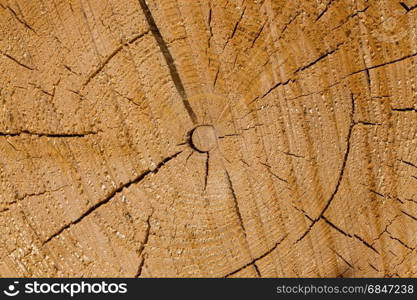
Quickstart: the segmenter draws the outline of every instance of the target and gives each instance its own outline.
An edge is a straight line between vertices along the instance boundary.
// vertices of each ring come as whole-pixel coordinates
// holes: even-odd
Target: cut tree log
[[[415,0],[322,0],[318,1],[260,0],[125,0],[54,0],[34,1],[0,0],[0,276],[5,277],[339,277],[417,277],[417,12]]]

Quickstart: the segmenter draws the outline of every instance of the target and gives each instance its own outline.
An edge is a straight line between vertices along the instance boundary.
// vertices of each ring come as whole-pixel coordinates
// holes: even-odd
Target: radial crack
[[[256,262],[254,263],[253,264],[254,268],[259,278],[260,277],[261,279],[262,276],[257,265],[256,266]]]
[[[352,235],[349,234],[338,227],[327,219],[326,217],[322,216],[322,219],[329,225],[340,233],[350,238],[352,238]]]
[[[408,13],[413,10],[417,8],[417,4],[411,7],[407,7],[409,6],[403,2],[400,2],[400,4],[406,11],[406,13]]]
[[[417,221],[417,217],[415,217],[408,213],[403,210],[401,210],[402,213],[415,221]]]
[[[289,22],[286,23],[281,31],[280,36],[279,34],[278,40],[280,40],[287,29],[298,16],[301,15],[302,12],[300,11],[298,12],[297,12],[295,16],[290,19]]]
[[[311,230],[314,225],[322,218],[337,194],[339,190],[344,174],[349,156],[351,145],[351,138],[354,127],[356,123],[354,122],[355,108],[355,101],[353,93],[351,96],[352,107],[351,114],[351,122],[346,139],[346,150],[343,159],[342,164],[336,185],[332,193],[325,206],[322,210],[317,218],[315,218],[303,235],[296,241],[296,243],[300,242]]]
[[[41,192],[35,193],[31,193],[25,194],[16,198],[19,200],[22,200],[26,198],[32,197],[41,196],[45,194],[54,192],[59,191],[66,187],[68,187],[68,185],[65,185],[58,188],[51,190],[46,190]]]
[[[102,206],[106,204],[111,200],[118,194],[125,189],[130,187],[131,185],[139,183],[149,175],[151,174],[155,174],[167,163],[182,153],[182,151],[174,154],[168,157],[163,160],[153,169],[149,169],[142,173],[132,180],[124,184],[113,190],[102,200],[98,202],[85,211],[80,217],[62,227],[43,242],[43,245],[47,243],[53,239],[72,226],[77,224],[83,220],[84,218],[88,216]]]
[[[20,18],[17,14],[11,7],[7,6],[7,8],[19,23],[20,23],[25,27],[37,35],[36,31],[22,18]]]
[[[12,56],[6,53],[2,52],[1,53],[2,55],[8,58],[17,64],[27,69],[32,71],[35,70],[34,68],[27,65],[21,62]]]
[[[151,227],[150,222],[150,220],[152,216],[152,214],[150,214],[147,219],[146,221],[147,225],[144,239],[138,251],[139,251],[139,256],[142,256],[142,258],[139,264],[137,272],[135,276],[137,278],[141,276],[141,275],[145,260],[145,255],[142,255],[147,244],[149,239]]]
[[[231,272],[224,276],[226,278],[237,273],[242,270],[251,265],[264,258],[271,253],[286,239],[288,235],[285,235],[282,239],[275,243],[275,245],[264,253],[256,258],[255,258],[248,263],[237,269]]]
[[[335,2],[335,0],[330,0],[326,5],[325,7],[320,13],[317,17],[315,21],[316,22],[326,13],[333,2]]]
[[[288,83],[293,82],[296,80],[288,80],[284,82],[279,82],[277,83],[273,86],[266,92],[260,97],[263,98],[267,96],[269,94],[275,89],[280,86],[290,84]]]
[[[341,255],[335,250],[331,248],[329,249],[337,255],[335,256],[337,256],[344,262],[352,269],[354,269],[353,265],[350,263]]]
[[[288,184],[288,181],[280,177],[274,173],[272,172],[271,167],[270,165],[260,162],[260,164],[264,165],[267,169],[268,171],[271,175],[279,180]]]
[[[411,166],[415,168],[417,168],[417,165],[414,164],[408,161],[402,160],[403,159],[399,159],[397,160],[407,165]]]
[[[266,23],[267,22],[263,23],[260,29],[256,35],[255,36],[253,40],[250,48],[253,48],[254,45],[258,39],[261,35]]]
[[[307,69],[311,67],[322,60],[336,52],[342,44],[343,43],[341,43],[337,45],[335,49],[329,51],[323,54],[313,61],[304,66],[301,67],[297,69],[294,73],[294,74]]]
[[[400,112],[417,112],[417,109],[415,108],[409,107],[411,108],[394,108],[390,109],[393,111]]]
[[[415,249],[409,246],[398,238],[396,237],[392,237],[394,236],[389,235],[389,238],[398,242],[403,246],[408,249],[412,251]]]
[[[231,35],[229,39],[229,40],[233,38],[241,21],[242,20],[246,10],[246,8],[245,6],[239,18],[234,27]]]
[[[90,135],[94,135],[98,134],[99,131],[95,132],[95,131],[86,132],[82,133],[51,133],[33,132],[26,130],[21,130],[23,131],[15,132],[0,132],[0,136],[9,137],[21,136],[22,134],[26,134],[35,136],[39,137],[60,138],[78,138],[85,137]]]
[[[365,246],[369,248],[378,254],[380,254],[373,246],[368,243],[362,238],[359,236],[355,234],[352,236],[354,237],[365,245]]]
[[[363,72],[367,70],[371,70],[374,69],[399,62],[413,57],[417,55],[417,51],[416,53],[411,54],[394,60],[387,62],[379,64],[369,67],[359,70],[349,74],[350,75],[345,76],[345,78],[358,73]]]
[[[95,78],[104,68],[119,52],[123,49],[124,45],[120,45],[111,53],[106,57],[104,61],[100,63],[98,67],[91,73],[83,84],[83,86],[87,86],[91,80]],[[127,44],[131,44],[133,43],[144,36],[150,32],[148,31],[138,35],[128,42]]]
[[[209,152],[206,153],[205,171],[204,190],[204,191],[206,190],[208,181],[209,171],[209,158],[210,160]]]
[[[226,176],[229,188],[231,192],[233,200],[234,207],[240,223],[241,228],[245,237],[246,237],[246,231],[243,220],[240,210],[236,194],[229,174],[228,171],[225,171]]]
[[[291,156],[297,158],[306,158],[303,156],[299,155],[286,151],[279,151],[282,153],[286,155]]]
[[[382,125],[381,123],[377,123],[365,121],[357,121],[356,124],[358,124],[368,126],[377,126]]]

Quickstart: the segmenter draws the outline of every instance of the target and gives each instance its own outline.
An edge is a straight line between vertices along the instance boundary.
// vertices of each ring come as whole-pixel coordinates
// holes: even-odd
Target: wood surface
[[[367,0],[37,0],[0,0],[0,277],[417,277],[417,1]]]

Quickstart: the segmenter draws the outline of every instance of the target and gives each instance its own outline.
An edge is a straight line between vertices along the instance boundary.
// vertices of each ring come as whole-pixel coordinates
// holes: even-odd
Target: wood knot
[[[192,133],[191,137],[191,141],[192,145],[197,151],[202,152],[208,152],[213,149],[217,146],[217,138],[214,127],[210,125],[200,125],[195,128]]]

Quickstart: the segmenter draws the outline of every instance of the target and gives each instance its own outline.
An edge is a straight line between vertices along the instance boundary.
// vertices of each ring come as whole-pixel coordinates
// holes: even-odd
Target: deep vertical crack
[[[190,104],[188,100],[186,92],[182,81],[178,71],[173,57],[155,22],[155,20],[145,0],[139,0],[139,3],[152,33],[164,57],[166,62],[169,69],[170,74],[174,84],[178,92],[182,99],[185,108],[193,123],[197,123],[197,117]]]

